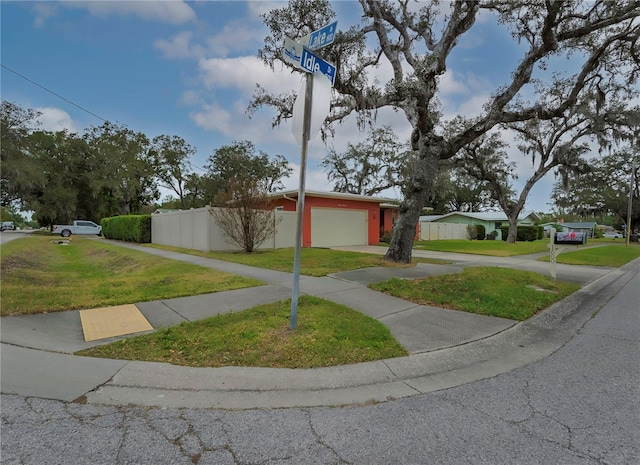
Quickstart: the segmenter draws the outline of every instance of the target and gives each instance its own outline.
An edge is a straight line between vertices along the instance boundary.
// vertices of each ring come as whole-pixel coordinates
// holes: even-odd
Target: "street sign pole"
[[[297,219],[294,256],[294,264],[291,306],[290,325],[291,330],[297,329],[297,317],[299,289],[301,252],[305,194],[306,165],[307,149],[309,138],[311,119],[311,113],[313,86],[313,75],[307,72],[306,77],[306,83],[304,107],[303,126],[301,149],[301,157],[298,198],[297,203]]]
[[[308,142],[311,137],[312,118],[315,122],[320,112],[314,109],[316,116],[312,116],[314,76],[317,72],[325,75],[333,86],[336,74],[336,68],[332,65],[310,51],[304,45],[308,45],[314,50],[330,44],[334,41],[337,25],[337,21],[311,33],[304,38],[304,44],[299,43],[285,36],[283,55],[282,59],[288,63],[307,72],[306,77],[302,127],[300,172],[297,205],[297,221],[295,241],[293,279],[290,322],[290,329],[294,331],[297,327],[298,300],[299,294],[300,269],[305,198],[306,163]],[[294,120],[293,129],[296,130],[296,113],[297,101],[294,107]],[[319,84],[318,95],[324,96],[325,92]],[[327,100],[330,101],[330,86],[328,89]],[[327,103],[326,109],[327,115],[330,109]],[[326,114],[320,118],[326,119]],[[321,105],[316,105],[321,109]]]

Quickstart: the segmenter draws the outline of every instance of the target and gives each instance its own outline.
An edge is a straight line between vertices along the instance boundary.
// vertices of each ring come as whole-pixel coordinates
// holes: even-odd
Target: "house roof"
[[[435,215],[421,216],[420,221],[430,222],[453,216],[463,216],[482,221],[507,221],[508,219],[507,215],[503,212],[452,212],[442,215]],[[521,212],[518,218],[520,220],[531,216],[535,220],[540,220],[539,216],[533,211],[529,211],[527,212]]]
[[[311,196],[325,198],[360,201],[378,203],[388,203],[397,202],[397,200],[392,198],[368,196],[347,193],[333,192],[309,190],[305,190],[305,197]],[[286,191],[276,192],[269,195],[269,197],[276,199],[281,198],[289,198],[293,199],[298,197],[298,190],[290,190]]]
[[[561,226],[573,229],[592,229],[597,226],[597,222],[565,222],[563,223],[557,223],[561,225]]]
[[[174,209],[158,208],[152,213],[157,214],[168,213],[180,211],[179,209]]]

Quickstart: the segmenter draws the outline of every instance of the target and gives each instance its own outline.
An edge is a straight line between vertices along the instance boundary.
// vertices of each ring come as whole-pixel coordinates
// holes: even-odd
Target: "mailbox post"
[[[587,234],[583,232],[556,232],[555,228],[550,228],[550,243],[548,247],[550,250],[550,274],[553,279],[556,280],[556,260],[558,255],[562,252],[570,248],[576,248],[580,245],[586,245]]]

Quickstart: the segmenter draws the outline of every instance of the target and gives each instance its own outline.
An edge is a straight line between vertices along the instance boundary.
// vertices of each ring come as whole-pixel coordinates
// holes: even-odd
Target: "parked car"
[[[64,237],[68,237],[73,234],[80,235],[101,235],[101,226],[98,225],[91,221],[83,220],[75,220],[72,225],[55,225],[52,227],[52,231],[54,234],[58,234]]]
[[[616,232],[606,232],[608,233],[604,233],[603,237],[606,238],[612,238],[614,239],[623,237],[622,233]]]
[[[17,229],[13,221],[3,221],[0,226],[0,231],[11,230],[15,230]]]

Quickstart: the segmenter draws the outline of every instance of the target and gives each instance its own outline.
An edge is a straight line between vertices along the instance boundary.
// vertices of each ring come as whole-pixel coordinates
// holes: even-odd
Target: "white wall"
[[[426,222],[420,222],[420,240],[434,240],[457,239],[467,239],[467,225],[458,223],[448,223]]]
[[[153,214],[151,227],[152,235],[151,243],[204,251],[223,251],[242,250],[233,243],[219,227],[210,213],[210,206],[202,208],[172,212]],[[295,243],[296,217],[296,212],[275,211],[276,229],[276,235],[267,239],[259,248],[282,248],[293,247]]]
[[[295,240],[297,224],[297,213],[294,211],[276,211],[276,232],[273,243],[273,248],[277,249],[282,248],[295,247]]]

